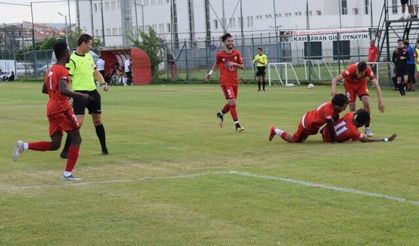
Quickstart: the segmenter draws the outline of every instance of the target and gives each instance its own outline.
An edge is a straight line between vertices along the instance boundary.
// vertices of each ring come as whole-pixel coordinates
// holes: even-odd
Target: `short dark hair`
[[[54,44],[53,48],[56,59],[61,59],[65,52],[68,48],[67,43],[64,41],[58,41],[58,42]]]
[[[262,51],[263,51],[263,49],[259,47],[259,48],[256,49]]]
[[[336,94],[332,99],[332,104],[339,107],[343,107],[344,105],[348,104],[348,99],[346,95],[341,93],[340,94]]]
[[[397,42],[404,42],[403,39],[398,39]]]
[[[407,45],[409,45],[409,41],[408,40],[404,40],[404,44]]]
[[[231,38],[233,36],[229,33],[225,33],[221,38],[222,42],[226,42],[224,41],[228,38]]]
[[[367,110],[363,109],[358,109],[354,114],[354,119],[356,123],[357,126],[362,126],[366,124],[370,121],[370,114]]]
[[[364,61],[362,61],[357,64],[357,68],[358,72],[364,72],[367,68],[367,63]]]
[[[91,40],[93,40],[92,36],[89,36],[91,35],[84,33],[86,34],[81,34],[79,38],[78,39],[77,44],[79,47],[82,43],[86,43],[90,41]]]

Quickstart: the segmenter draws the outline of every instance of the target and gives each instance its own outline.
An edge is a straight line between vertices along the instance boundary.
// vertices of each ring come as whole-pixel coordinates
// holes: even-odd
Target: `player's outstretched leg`
[[[291,135],[290,135],[286,132],[281,129],[274,126],[272,126],[269,132],[268,139],[270,141],[272,141],[275,136],[279,136],[285,141],[292,143],[296,142],[295,141]]]

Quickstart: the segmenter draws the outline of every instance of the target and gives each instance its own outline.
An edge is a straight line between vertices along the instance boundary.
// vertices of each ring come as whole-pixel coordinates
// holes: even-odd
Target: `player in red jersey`
[[[68,159],[63,176],[63,180],[78,180],[80,179],[72,175],[72,171],[76,163],[78,158],[81,139],[79,130],[80,126],[67,97],[80,98],[84,100],[90,100],[88,95],[71,91],[68,86],[68,71],[64,66],[69,60],[70,52],[65,42],[59,42],[54,45],[54,51],[57,61],[49,70],[46,75],[42,93],[49,94],[49,100],[47,104],[47,113],[49,124],[49,134],[51,138],[50,142],[46,141],[34,142],[17,141],[13,154],[13,158],[16,162],[24,150],[47,151],[58,150],[60,146],[63,132],[66,131],[71,137],[71,143],[68,155]]]
[[[392,141],[398,136],[395,134],[387,138],[375,139],[369,138],[360,132],[359,132],[358,128],[363,126],[370,121],[370,116],[369,112],[365,109],[360,109],[355,112],[350,112],[346,113],[343,117],[334,123],[334,128],[336,136],[336,141],[339,143],[350,141],[373,142],[378,142],[382,141],[387,142]],[[332,136],[328,128],[323,128],[321,131],[324,142],[328,143],[332,143]]]
[[[366,78],[369,78],[374,86],[377,94],[378,108],[380,112],[384,112],[385,107],[384,107],[381,90],[380,86],[376,78],[371,70],[364,61],[358,62],[360,63],[350,65],[343,73],[335,77],[332,81],[332,86],[331,95],[333,96],[337,94],[336,88],[337,82],[344,79],[344,85],[346,93],[348,97],[349,103],[349,107],[351,112],[355,112],[355,106],[356,96],[358,96],[362,102],[365,109],[370,113],[371,113],[369,101],[369,93]],[[365,126],[365,134],[369,137],[373,136],[373,134],[369,127],[370,123],[368,122]]]
[[[270,142],[277,135],[281,137],[284,140],[291,143],[300,143],[305,141],[309,135],[313,135],[317,134],[320,128],[325,124],[332,134],[334,134],[333,121],[339,119],[339,113],[345,110],[348,104],[348,98],[343,94],[336,94],[331,101],[324,103],[317,108],[311,111],[306,112],[303,116],[298,125],[297,131],[292,135],[291,135],[279,128],[273,127],[270,129],[269,138]]]
[[[219,124],[221,128],[223,125],[224,115],[229,112],[230,112],[234,122],[236,131],[239,132],[243,131],[244,129],[239,122],[236,105],[236,101],[238,90],[238,75],[237,68],[244,69],[244,64],[240,52],[234,48],[234,41],[232,35],[227,33],[221,37],[224,46],[224,50],[217,52],[216,56],[216,60],[210,71],[206,77],[207,82],[208,81],[213,72],[218,68],[220,71],[220,76],[219,81],[226,100],[228,101],[224,106],[221,111],[217,113],[217,117],[219,120]]]

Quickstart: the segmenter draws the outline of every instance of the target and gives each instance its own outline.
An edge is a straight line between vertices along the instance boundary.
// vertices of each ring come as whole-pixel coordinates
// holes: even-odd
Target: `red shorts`
[[[304,142],[307,138],[309,135],[313,135],[317,134],[319,129],[317,127],[315,128],[307,128],[307,129],[303,127],[301,120],[300,121],[297,129],[294,133],[292,137],[294,142],[299,143]]]
[[[49,135],[51,136],[56,133],[60,133],[63,134],[63,131],[68,132],[70,132],[76,130],[80,128],[80,125],[74,113],[72,108],[71,108],[66,111],[65,111],[55,114],[48,116],[49,124]]]
[[[235,99],[237,98],[238,88],[237,86],[233,86],[229,85],[230,86],[225,86],[221,85],[222,90],[225,96],[225,99]]]
[[[355,102],[356,100],[356,96],[358,96],[360,98],[365,95],[369,96],[369,93],[366,81],[362,83],[350,83],[345,81],[344,84],[345,89],[347,97],[348,97],[348,102]]]

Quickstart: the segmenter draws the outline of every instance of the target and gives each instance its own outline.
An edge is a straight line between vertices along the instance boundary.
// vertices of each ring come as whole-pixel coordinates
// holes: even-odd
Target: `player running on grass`
[[[337,82],[344,79],[344,85],[347,97],[348,96],[350,111],[353,112],[355,111],[355,106],[356,96],[358,96],[362,102],[365,109],[370,113],[371,113],[369,101],[369,94],[366,77],[368,77],[371,81],[375,88],[377,95],[378,104],[378,108],[380,112],[384,112],[385,107],[384,106],[382,96],[381,89],[378,82],[376,78],[371,70],[364,61],[358,62],[360,63],[350,65],[343,73],[335,77],[332,81],[332,86],[331,95],[333,96],[337,94],[336,88]],[[373,134],[369,127],[370,122],[365,123],[365,134],[369,137],[373,136]]]
[[[69,71],[65,68],[65,64],[69,61],[70,51],[65,42],[59,42],[54,45],[54,51],[57,61],[49,70],[46,74],[42,92],[49,94],[49,100],[47,104],[47,113],[49,124],[49,134],[52,141],[28,142],[18,140],[13,153],[13,158],[16,162],[24,150],[45,151],[49,151],[58,150],[60,146],[63,133],[65,130],[71,138],[71,141],[69,149],[67,163],[63,175],[63,180],[80,180],[71,174],[77,161],[79,154],[79,147],[81,143],[81,138],[79,130],[80,126],[67,97],[77,98],[86,101],[90,99],[89,95],[71,91],[68,86],[69,80]]]
[[[317,134],[319,130],[322,126],[326,124],[326,128],[330,129],[331,135],[333,142],[335,141],[335,135],[333,125],[333,121],[339,119],[339,113],[345,110],[348,104],[348,98],[343,94],[336,94],[331,101],[324,103],[317,108],[304,114],[298,125],[297,131],[292,135],[289,134],[285,131],[279,128],[273,127],[270,129],[269,138],[270,142],[276,136],[280,136],[284,140],[291,143],[300,143],[305,141],[309,135],[313,135]]]
[[[226,100],[228,101],[224,106],[221,111],[216,114],[216,115],[219,120],[219,124],[221,128],[223,125],[224,115],[229,112],[231,115],[234,122],[235,128],[237,132],[241,132],[245,129],[240,125],[238,115],[237,113],[236,100],[238,92],[238,75],[237,68],[244,69],[242,57],[239,51],[234,48],[234,41],[232,36],[228,32],[221,37],[221,39],[224,45],[224,50],[217,52],[216,56],[216,60],[212,68],[207,75],[205,79],[208,81],[213,73],[217,67],[220,71],[220,76],[219,81]]]
[[[392,141],[398,136],[395,134],[387,138],[375,139],[369,138],[360,132],[359,132],[358,128],[363,126],[370,121],[370,116],[369,112],[365,109],[360,109],[355,112],[350,112],[346,113],[343,117],[334,123],[334,129],[336,136],[336,141],[340,143],[341,142],[351,141],[372,142],[387,142]],[[328,143],[332,143],[332,134],[328,128],[322,128],[321,132],[324,142]]]

